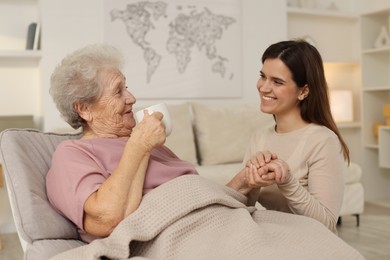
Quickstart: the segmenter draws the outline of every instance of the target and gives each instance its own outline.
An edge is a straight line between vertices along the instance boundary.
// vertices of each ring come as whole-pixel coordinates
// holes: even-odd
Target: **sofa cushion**
[[[77,134],[65,134],[45,133],[32,129],[9,129],[1,132],[0,139],[1,161],[6,179],[8,192],[16,227],[21,240],[29,244],[36,240],[51,239],[78,239],[78,234],[75,225],[65,218],[52,208],[47,198],[45,184],[45,178],[51,163],[52,154],[61,141],[69,139],[75,139],[81,136]]]
[[[195,143],[193,130],[192,123],[192,117],[190,105],[189,103],[181,103],[183,104],[172,105],[168,105],[168,108],[172,122],[172,131],[171,135],[167,139],[165,145],[171,149],[180,159],[191,162],[192,164],[197,165],[197,160]]]
[[[26,251],[25,259],[49,259],[54,256],[61,253],[74,248],[87,244],[79,240],[65,239],[47,239],[45,240],[38,240],[33,243]]]
[[[227,184],[239,171],[243,168],[242,163],[233,163],[231,164],[207,165],[201,166],[197,166],[196,168],[200,176],[204,177],[211,180],[223,185]]]
[[[247,146],[252,135],[257,129],[273,123],[273,116],[261,113],[258,105],[242,103],[238,103],[234,105],[227,106],[217,105],[207,105],[199,103],[193,103],[195,134],[198,147],[199,156],[201,165],[210,165],[242,162]]]

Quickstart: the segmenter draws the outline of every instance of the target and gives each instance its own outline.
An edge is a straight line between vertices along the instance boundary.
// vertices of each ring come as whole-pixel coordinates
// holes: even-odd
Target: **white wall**
[[[55,107],[48,93],[49,85],[49,78],[52,71],[56,64],[68,53],[89,43],[99,42],[103,42],[103,2],[94,0],[77,1],[75,0],[64,1],[60,0],[41,0],[42,24],[43,31],[42,48],[43,53],[42,64],[42,78],[43,86],[42,90],[43,108],[43,130],[48,131],[63,129],[68,127],[59,116]],[[242,50],[243,90],[242,98],[234,99],[212,99],[202,100],[202,102],[214,103],[229,100],[258,102],[256,87],[257,80],[261,66],[261,54],[268,45],[272,43],[286,38],[286,7],[285,0],[262,1],[254,0],[242,0],[242,27],[243,25],[242,36],[243,46]],[[158,102],[160,100],[138,100],[138,104],[146,104]],[[167,102],[181,102],[185,100],[163,100]]]

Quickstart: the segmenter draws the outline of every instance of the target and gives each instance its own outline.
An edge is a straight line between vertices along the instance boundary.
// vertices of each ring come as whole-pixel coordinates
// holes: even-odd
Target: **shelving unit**
[[[380,127],[379,132],[379,165],[380,167],[390,169],[390,126],[386,126],[384,127]]]
[[[41,89],[41,73],[40,68],[41,54],[41,50],[26,50],[27,33],[29,24],[33,22],[40,22],[39,0],[2,0],[0,3],[0,83],[1,81],[0,89],[1,93],[0,98],[0,116],[15,115],[33,114],[38,118],[41,113],[40,95]]]
[[[361,128],[361,123],[359,122],[353,122],[349,123],[337,123],[338,128],[341,129],[357,129]]]
[[[315,17],[322,16],[324,17],[335,18],[356,20],[360,17],[356,14],[348,12],[331,10],[319,9],[312,8],[294,7],[288,7],[287,11],[290,14],[304,15],[311,16],[317,16]]]
[[[367,176],[365,184],[366,188],[366,196],[368,201],[374,201],[381,200],[386,201],[389,206],[389,197],[388,188],[390,184],[390,127],[379,127],[379,137],[375,136],[374,123],[386,124],[386,120],[383,114],[383,104],[390,104],[390,41],[381,41],[382,44],[375,44],[383,28],[390,34],[390,8],[382,8],[384,9],[366,13],[361,15],[361,50],[362,104],[362,115],[363,171]]]
[[[379,123],[384,124],[385,120],[383,113],[383,104],[390,104],[390,41],[382,46],[375,46],[375,43],[383,27],[385,27],[390,37],[390,9],[387,9],[379,11],[363,14],[361,18],[362,69],[362,101],[364,109],[362,117],[363,119],[363,143],[365,148],[377,150],[385,145],[390,146],[390,142],[384,139],[385,144],[378,143],[379,139],[374,136],[374,124]],[[387,160],[390,161],[390,155]]]

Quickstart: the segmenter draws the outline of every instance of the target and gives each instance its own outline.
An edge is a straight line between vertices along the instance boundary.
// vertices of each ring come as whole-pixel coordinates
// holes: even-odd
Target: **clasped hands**
[[[281,184],[285,183],[289,179],[290,171],[289,165],[285,161],[278,159],[277,155],[268,151],[261,151],[263,152],[258,152],[246,163],[245,172],[245,180],[248,186],[253,188],[258,187],[263,187],[268,186],[275,183],[277,184]]]

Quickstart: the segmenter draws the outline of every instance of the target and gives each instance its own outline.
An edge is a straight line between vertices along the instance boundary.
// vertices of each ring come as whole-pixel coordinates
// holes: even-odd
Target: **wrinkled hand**
[[[261,151],[263,152],[258,152],[248,161],[246,165],[247,167],[251,165],[250,164],[254,165],[257,168],[259,168],[265,165],[275,159],[277,159],[277,155],[274,153],[269,152],[271,151]]]
[[[253,164],[249,164],[249,168],[247,165],[245,168],[245,181],[247,186],[251,188],[265,187],[275,183],[273,173],[269,172],[268,171],[268,166],[266,165],[262,167],[258,168]]]
[[[160,112],[154,112],[150,115],[147,110],[144,110],[144,116],[142,120],[136,126],[132,131],[131,138],[142,145],[149,151],[153,150],[155,148],[164,144],[166,140],[166,136],[165,127],[162,122],[163,114]]]

